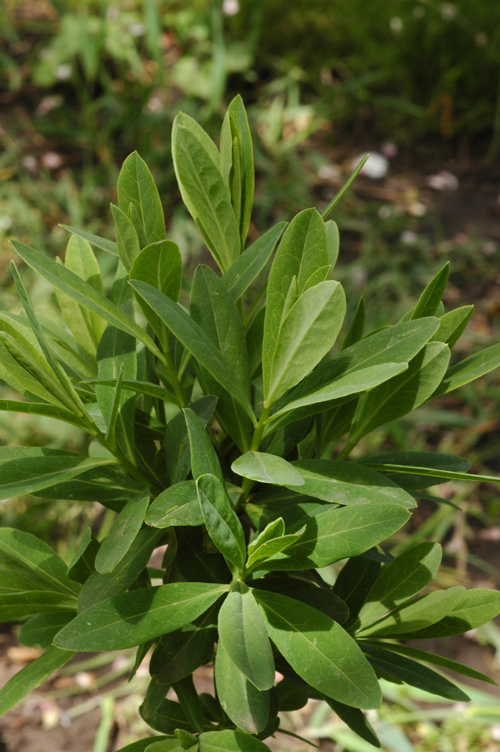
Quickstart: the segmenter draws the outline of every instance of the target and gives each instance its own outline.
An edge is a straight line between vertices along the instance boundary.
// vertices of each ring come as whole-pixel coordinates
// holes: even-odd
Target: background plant
[[[377,736],[362,711],[381,705],[380,679],[409,684],[459,702],[468,696],[427,663],[490,682],[491,678],[448,659],[400,644],[398,640],[457,635],[489,621],[500,612],[500,595],[491,589],[431,588],[442,558],[439,544],[421,541],[392,556],[384,543],[407,523],[420,498],[447,503],[426,489],[448,480],[497,481],[489,476],[470,475],[468,461],[443,453],[402,451],[347,457],[374,430],[494,369],[500,362],[498,344],[449,366],[451,352],[472,314],[470,305],[445,312],[441,299],[450,275],[446,264],[425,288],[415,306],[394,325],[367,331],[363,299],[339,339],[347,308],[343,287],[330,276],[338,258],[338,229],[329,216],[345,189],[321,213],[310,208],[271,228],[246,248],[254,190],[252,138],[241,99],[234,99],[223,121],[219,149],[193,119],[180,113],[173,126],[172,155],[182,198],[218,268],[198,264],[191,281],[183,278],[180,248],[166,237],[162,205],[151,174],[136,152],[125,161],[118,180],[117,204],[112,206],[117,243],[79,229],[72,233],[62,264],[20,242],[13,243],[18,255],[54,288],[64,324],[38,317],[15,264],[12,273],[24,312],[0,315],[1,377],[25,399],[1,401],[1,410],[47,416],[71,424],[91,438],[85,454],[33,447],[1,447],[3,495],[40,494],[47,498],[100,503],[108,510],[100,531],[87,529],[70,566],[32,534],[9,528],[0,530],[0,562],[4,573],[0,609],[3,619],[25,619],[20,635],[23,644],[48,648],[43,656],[17,674],[0,692],[0,709],[5,712],[79,652],[138,648],[135,669],[149,654],[151,679],[140,714],[163,737],[136,742],[128,750],[189,748],[266,749],[261,740],[280,730],[278,712],[303,707],[310,698],[324,700],[359,737],[377,746]],[[197,693],[192,672],[214,658],[216,695]],[[109,298],[91,245],[115,257],[116,269]],[[344,561],[333,584],[322,576],[323,568]],[[166,544],[162,567],[149,566],[152,552]]]

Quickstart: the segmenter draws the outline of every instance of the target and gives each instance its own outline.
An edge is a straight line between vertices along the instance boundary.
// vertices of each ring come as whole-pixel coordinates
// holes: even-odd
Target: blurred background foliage
[[[348,321],[362,293],[373,327],[398,320],[414,303],[425,284],[449,258],[453,270],[445,301],[447,309],[473,302],[477,307],[458,354],[465,356],[498,340],[500,313],[500,2],[473,0],[266,0],[1,0],[0,5],[0,288],[4,310],[17,309],[7,265],[13,256],[8,241],[11,236],[53,254],[63,254],[68,235],[60,223],[113,237],[109,202],[114,199],[117,174],[124,157],[137,148],[157,179],[164,204],[170,238],[178,242],[188,264],[203,257],[202,241],[181,206],[170,154],[171,123],[180,109],[192,115],[217,139],[226,105],[237,92],[243,95],[254,134],[257,188],[250,238],[307,206],[325,207],[365,150],[375,151],[380,170],[361,176],[334,216],[341,228],[341,256],[336,272],[350,300]],[[434,449],[468,456],[475,470],[500,474],[500,389],[496,372],[474,385],[368,437],[364,449]],[[423,501],[404,544],[424,538],[443,542],[447,555],[442,584],[500,585],[500,503],[495,488],[451,483],[440,488],[440,494],[459,508]],[[422,710],[422,698],[388,685],[378,728],[387,750],[431,752],[496,750],[500,733],[500,709],[479,692],[467,714],[447,706]],[[73,505],[31,498],[1,505],[1,524],[23,527],[49,541],[70,560],[84,524],[102,518],[100,505]],[[83,448],[79,432],[46,419],[0,414],[0,442]],[[365,751],[322,706],[305,716],[290,715],[290,731],[335,740],[338,749]],[[478,668],[499,678],[500,629],[492,625],[467,641],[482,645]],[[53,315],[52,290],[22,270],[38,312]],[[110,277],[109,259],[101,259],[104,275]],[[2,396],[17,398],[3,387]]]

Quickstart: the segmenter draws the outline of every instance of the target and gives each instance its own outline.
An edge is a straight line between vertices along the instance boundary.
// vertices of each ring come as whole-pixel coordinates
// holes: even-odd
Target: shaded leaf
[[[263,730],[268,722],[269,714],[269,691],[259,691],[236,666],[229,657],[222,643],[219,643],[215,663],[215,681],[219,700],[223,709],[233,723],[247,733],[256,734]]]
[[[227,560],[238,570],[243,570],[246,558],[246,545],[244,532],[240,522],[231,505],[223,484],[214,474],[203,474],[197,480],[198,499],[208,533],[214,544]]]
[[[136,497],[130,499],[114,521],[109,531],[101,543],[95,559],[95,568],[100,573],[111,572],[116,566],[127,554],[142,525],[150,499],[149,491],[144,491]]]

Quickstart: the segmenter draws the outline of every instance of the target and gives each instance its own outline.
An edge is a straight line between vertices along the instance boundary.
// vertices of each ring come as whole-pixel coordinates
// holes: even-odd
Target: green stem
[[[165,363],[167,370],[174,392],[182,407],[186,407],[186,401],[184,395],[178,376],[168,343],[167,341],[164,347]]]
[[[337,458],[337,460],[344,460],[350,453],[356,444],[355,442],[348,442],[340,453]]]
[[[268,420],[272,405],[267,406],[269,407],[264,407],[258,421],[253,434],[250,447],[250,451],[258,451],[259,449],[265,427]],[[245,503],[255,482],[248,478],[244,478],[241,489],[241,494],[235,508],[236,512]]]

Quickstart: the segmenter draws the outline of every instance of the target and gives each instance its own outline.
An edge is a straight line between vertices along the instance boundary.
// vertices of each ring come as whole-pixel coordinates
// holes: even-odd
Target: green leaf
[[[412,320],[428,316],[432,316],[436,314],[439,305],[448,282],[450,270],[450,265],[448,261],[443,267],[428,284],[422,293],[411,315],[410,319]]]
[[[324,700],[347,726],[352,730],[360,737],[371,745],[380,748],[381,744],[373,728],[362,711],[339,702],[324,696]]]
[[[183,201],[194,220],[208,248],[222,271],[228,269],[239,254],[241,245],[240,231],[231,202],[230,195],[219,168],[219,154],[215,147],[201,127],[192,118],[180,112],[175,119],[172,132],[172,151],[175,171]]]
[[[150,666],[150,673],[155,680],[163,684],[172,684],[192,674],[196,669],[210,661],[213,653],[214,643],[217,638],[217,631],[215,626],[213,613],[210,609],[192,624],[188,624],[181,629],[162,636],[151,657]]]
[[[336,699],[353,707],[363,708],[378,707],[382,699],[379,685],[373,670],[354,641],[340,625],[324,614],[309,606],[286,596],[255,589],[253,594],[263,609],[269,636],[283,656],[299,676],[314,688],[331,698]]]
[[[67,269],[38,251],[17,241],[12,241],[12,245],[21,258],[32,268],[56,288],[71,297],[87,309],[96,314],[112,325],[135,337],[145,345],[151,352],[162,360],[162,355],[149,335],[116,305],[109,301],[89,284]]]
[[[279,408],[270,418],[271,426],[264,435],[268,432],[276,429],[275,419],[284,416],[284,420],[279,420],[277,425],[281,426],[302,417],[319,413],[323,411],[325,402],[330,403],[327,407],[332,409],[334,400],[346,401],[345,399],[369,390],[407,370],[408,366],[406,363],[386,363],[380,366],[372,366],[348,373],[312,392],[297,399],[292,399],[294,392],[290,394],[289,400],[282,404]],[[290,411],[300,410],[300,412],[289,415]]]
[[[88,608],[59,632],[55,639],[55,644],[66,649],[74,649],[85,652],[122,649],[138,645],[174,631],[191,622],[207,610],[229,588],[225,585],[216,585],[208,583],[184,582],[134,590],[106,600]]]
[[[160,198],[153,178],[146,164],[137,152],[133,152],[123,163],[118,179],[118,205],[123,212],[128,215],[130,205],[134,208],[132,216],[140,225],[135,227],[139,238],[144,237],[145,241],[142,245],[147,245],[165,239],[165,222]]]
[[[132,336],[113,326],[108,326],[101,339],[97,353],[99,379],[108,380],[117,380],[114,387],[99,385],[95,387],[97,401],[102,413],[107,427],[108,441],[111,437],[131,463],[135,463],[134,440],[135,393],[125,392],[118,389],[118,381],[121,373],[123,378],[134,380],[137,375],[136,339]]]
[[[222,483],[224,483],[224,479],[217,454],[214,447],[202,422],[195,412],[189,408],[185,408],[183,412],[186,424],[191,454],[191,467],[193,478],[196,480],[201,476],[205,474],[212,474]]]
[[[254,538],[248,546],[248,551],[247,570],[253,568],[258,562],[269,558],[285,549],[300,538],[300,535],[285,535],[285,524],[283,518],[280,517],[269,523],[263,531]]]
[[[69,232],[85,240],[90,244],[113,255],[118,255],[117,247],[115,242],[88,232],[83,230],[62,224],[60,226]]]
[[[0,532],[0,568],[6,568],[13,571],[16,575],[25,575],[30,586],[23,589],[57,591],[66,597],[73,598],[79,590],[79,586],[68,578],[66,566],[60,557],[46,544],[27,532],[6,527],[1,527]]]
[[[494,685],[498,684],[490,677],[469,667],[438,655],[432,654],[422,650],[412,647],[395,643],[383,642],[383,648],[387,651],[391,651],[414,658],[418,660],[437,665],[446,669],[480,681],[484,681]]]
[[[300,295],[309,288],[327,279],[330,271],[328,256],[325,225],[317,211],[312,208],[298,214],[288,226],[282,238],[270,271],[267,289],[267,298],[264,328],[263,351],[266,364],[264,380],[266,384],[269,377],[268,370],[272,363],[282,322],[286,300],[293,278],[297,279],[297,295]]]
[[[150,752],[174,752],[174,750],[180,751],[182,749],[178,740],[176,737],[158,736],[150,736],[146,738],[135,742],[119,750],[118,752],[145,752],[146,748]]]
[[[82,307],[70,297],[59,291],[56,291],[57,300],[66,324],[74,336],[77,343],[91,356],[95,357],[97,346],[105,327],[104,323],[100,317]],[[72,235],[67,245],[64,263],[65,267],[96,289],[98,293],[103,294],[103,286],[98,264],[89,243],[76,235]]]
[[[399,323],[393,326],[368,336],[344,350],[333,358],[322,363],[290,394],[290,399],[298,399],[315,391],[324,388],[324,385],[340,377],[369,367],[391,363],[407,363],[411,361],[430,339],[439,327],[439,319],[430,317],[423,319]]]
[[[409,517],[408,511],[399,505],[391,504],[374,503],[331,509],[318,513],[306,523],[306,528],[299,541],[271,559],[266,565],[278,570],[321,568],[345,558],[350,558],[363,553],[395,532],[405,524]]]
[[[245,390],[231,372],[227,362],[218,349],[205,335],[201,328],[181,307],[159,291],[154,289],[151,285],[140,281],[132,281],[131,285],[146,302],[153,308],[160,318],[175,336],[194,357],[215,379],[220,384],[242,404],[250,415],[253,415],[248,396]]]
[[[264,267],[271,255],[286,226],[286,222],[280,222],[265,233],[240,255],[223,275],[221,280],[235,304],[250,286]]]
[[[15,264],[12,260],[11,268],[16,288],[32,330],[35,335],[44,358],[50,371],[54,375],[55,381],[58,386],[57,391],[57,395],[62,403],[79,414],[85,414],[85,410],[82,402],[76,391],[70,378],[55,356],[53,350],[50,346],[39,322],[32,304],[20,276]]]
[[[191,468],[191,454],[188,433],[184,413],[180,412],[169,422],[165,433],[164,446],[168,478],[172,485],[186,478]],[[204,429],[212,417],[216,404],[216,398],[210,395],[200,398],[188,406],[201,420]]]
[[[340,283],[333,281],[324,281],[306,289],[286,313],[280,324],[273,351],[269,349],[270,343],[266,341],[266,327],[264,334],[263,353],[264,405],[269,406],[289,389],[295,386],[309,373],[332,347],[340,330],[345,314],[345,296]]]
[[[116,233],[116,242],[118,253],[120,260],[127,272],[130,272],[131,266],[141,250],[139,239],[133,223],[126,212],[117,206],[111,203],[111,209],[115,225]]]
[[[43,403],[23,402],[16,400],[0,400],[0,411],[37,415],[53,418],[76,426],[81,428],[85,428],[85,423],[76,415],[64,408],[54,405]]]
[[[66,650],[61,650],[55,647],[52,647],[39,658],[26,666],[16,674],[4,685],[0,691],[0,716],[7,712],[16,705],[28,694],[33,690],[40,686],[56,671],[67,663],[76,653]]]
[[[244,331],[239,314],[232,299],[219,277],[208,267],[198,264],[192,281],[190,310],[192,318],[200,327],[204,334],[220,352],[227,363],[232,375],[235,376],[246,396],[246,401],[250,404],[250,387],[249,368]],[[252,422],[247,412],[233,395],[229,394],[209,372],[202,368],[201,377],[206,391],[213,394],[218,398],[217,411],[219,422],[226,433],[233,437],[240,449],[249,447],[252,430]]]
[[[416,503],[412,496],[382,474],[354,463],[321,459],[305,459],[292,462],[292,466],[301,476],[304,482],[300,489],[300,493],[320,500],[345,506],[378,503],[392,503],[410,509],[415,507]],[[287,483],[286,487],[296,488]]]
[[[140,252],[131,267],[129,276],[131,280],[138,280],[148,283],[166,295],[174,301],[177,301],[180,289],[182,276],[182,260],[178,246],[171,241],[163,240],[147,246]],[[165,331],[164,324],[154,311],[140,296],[138,299],[145,315],[158,337],[164,339]]]
[[[76,413],[77,418],[83,412],[76,407],[75,403],[62,388],[55,375],[46,363],[40,364],[40,355],[32,346],[28,344],[29,349],[25,349],[18,339],[5,332],[0,331],[0,346],[2,375],[6,382],[23,393],[33,394],[58,406],[63,406],[68,410]]]
[[[448,369],[441,383],[432,395],[432,398],[439,397],[463,386],[481,377],[500,366],[500,344],[495,344],[465,359]]]
[[[269,747],[254,736],[245,733],[237,729],[235,730],[224,730],[209,732],[205,732],[199,736],[199,752],[269,752]]]
[[[299,684],[285,677],[285,678],[278,682],[275,688],[280,712],[285,711],[291,711],[300,709],[306,705],[309,699],[306,684]]]
[[[19,640],[22,645],[29,647],[39,646],[43,649],[49,649],[57,632],[73,618],[73,613],[69,611],[57,611],[59,612],[40,613],[32,617],[22,625],[19,635]]]
[[[452,310],[440,317],[439,322],[439,328],[431,340],[445,342],[452,349],[464,331],[473,313],[474,309],[474,305],[468,305]]]
[[[100,573],[111,572],[116,566],[127,554],[141,527],[150,499],[149,491],[143,491],[134,498],[130,499],[114,521],[109,531],[101,543],[95,559],[95,568]]]
[[[203,517],[198,500],[196,481],[191,480],[180,482],[169,487],[159,494],[155,499],[148,510],[145,519],[146,524],[159,528],[167,528],[173,526],[195,526],[203,524]]]
[[[2,465],[2,473],[0,481],[0,499],[8,498],[36,492],[56,484],[67,481],[90,469],[115,463],[115,460],[103,459],[80,456],[75,454],[64,453],[59,456],[52,454],[41,457],[28,456],[22,459],[15,459]]]
[[[298,572],[298,576],[289,575],[285,576],[274,575],[266,577],[253,583],[254,587],[258,587],[285,595],[300,601],[320,611],[339,623],[344,623],[349,615],[349,609],[343,601],[326,586],[319,586],[310,581],[300,578],[305,575]]]
[[[441,546],[437,543],[421,542],[404,551],[383,568],[381,573],[371,588],[359,613],[358,622],[361,628],[369,625],[405,601],[417,594],[433,580],[440,566],[442,555]]]
[[[363,650],[378,675],[391,681],[401,682],[448,699],[458,702],[466,702],[470,699],[466,694],[450,681],[434,671],[414,661],[372,645],[363,645]]]
[[[378,465],[392,464],[402,466],[408,466],[410,470],[408,474],[398,473],[389,476],[391,480],[411,492],[437,484],[447,479],[438,477],[434,478],[423,475],[413,474],[413,467],[426,467],[435,470],[442,469],[446,471],[466,473],[470,467],[470,463],[463,458],[436,452],[413,452],[393,452],[363,457],[362,462],[368,464],[376,469]]]
[[[361,340],[363,336],[365,317],[365,304],[364,297],[360,296],[351,322],[342,342],[341,351],[351,346]]]
[[[208,473],[197,478],[198,499],[208,533],[215,546],[236,569],[243,570],[246,558],[246,547],[244,531],[238,518],[232,508],[226,491],[222,482],[215,475]]]
[[[445,374],[450,359],[450,349],[443,343],[434,342],[427,345],[410,363],[406,371],[361,396],[353,420],[349,437],[348,446],[354,445],[365,435],[376,428],[409,413],[429,398],[433,393]]]
[[[3,593],[0,594],[0,621],[4,622],[11,621],[17,621],[27,616],[38,613],[57,611],[76,611],[76,596],[69,597],[69,596],[60,592],[45,590],[30,590],[21,592]]]
[[[328,261],[333,270],[335,266],[338,258],[340,241],[339,232],[337,223],[332,220],[325,221],[325,226],[327,242]]]
[[[404,603],[398,608],[377,622],[358,631],[357,636],[368,637],[375,636],[379,637],[400,635],[402,639],[407,634],[422,630],[429,626],[434,624],[450,613],[461,600],[464,589],[461,585],[445,590],[439,590]]]
[[[219,612],[218,623],[219,639],[232,662],[256,688],[262,691],[269,689],[274,685],[275,670],[271,646],[267,635],[264,621],[252,591],[242,581],[236,581],[233,587],[223,603]]]
[[[500,477],[475,474],[471,474],[463,472],[450,471],[439,468],[435,469],[431,467],[402,465],[383,463],[373,464],[373,468],[381,472],[386,472],[405,475],[411,472],[416,476],[423,476],[438,479],[435,483],[442,483],[445,479],[454,480],[460,480],[472,482],[481,482],[500,483]]]
[[[357,556],[347,560],[337,577],[332,589],[333,594],[337,596],[346,604],[349,609],[350,615],[350,622],[354,620],[364,602],[367,595],[378,576],[381,570],[381,563],[373,560],[367,556]]]
[[[140,707],[140,712],[141,716],[146,723],[154,729],[163,733],[173,734],[176,729],[182,729],[188,731],[192,730],[191,724],[189,723],[183,710],[180,704],[174,701],[165,699],[156,709],[149,711],[144,704]],[[179,743],[178,751],[182,749]]]
[[[229,657],[221,641],[218,646],[215,662],[215,680],[218,698],[223,709],[233,723],[243,731],[252,734],[257,734],[265,729],[269,716],[269,692],[258,690],[237,667]]]
[[[231,467],[232,471],[241,476],[260,482],[281,486],[293,486],[292,491],[295,487],[304,485],[304,480],[300,472],[295,469],[293,465],[282,458],[273,454],[253,451],[249,451],[239,457],[232,463]]]
[[[340,190],[338,192],[321,215],[325,221],[335,207],[339,204],[343,197],[357,177],[365,164],[369,158],[369,154],[366,154],[360,161]]]
[[[175,683],[172,687],[178,698],[185,716],[193,731],[202,732],[204,728],[204,718],[202,705],[198,694],[195,688],[192,675],[190,675]],[[190,748],[194,745],[197,750],[197,738],[181,729],[175,729],[174,732],[178,737],[182,743],[183,748]]]
[[[424,639],[428,637],[447,637],[463,633],[482,625],[500,614],[500,592],[486,589],[461,590],[459,599],[446,614],[442,614],[443,618],[435,619],[430,626],[424,625],[414,635],[415,639]]]
[[[255,179],[254,174],[253,148],[251,134],[245,108],[241,96],[237,95],[231,102],[227,111],[230,121],[231,133],[237,140],[241,163],[240,173],[241,191],[239,202],[241,206],[240,217],[240,226],[241,246],[243,250],[249,227],[253,200]]]
[[[121,385],[122,389],[126,391],[131,391],[138,394],[142,394],[166,401],[179,406],[179,402],[176,396],[167,389],[151,382],[123,379]],[[116,379],[108,379],[90,378],[81,383],[116,387]]]
[[[115,567],[113,571],[103,574],[94,571],[86,580],[79,597],[78,610],[81,612],[99,602],[120,594],[136,582],[148,563],[152,552],[163,535],[162,531],[158,531],[147,528],[142,528],[131,545],[127,555]]]

